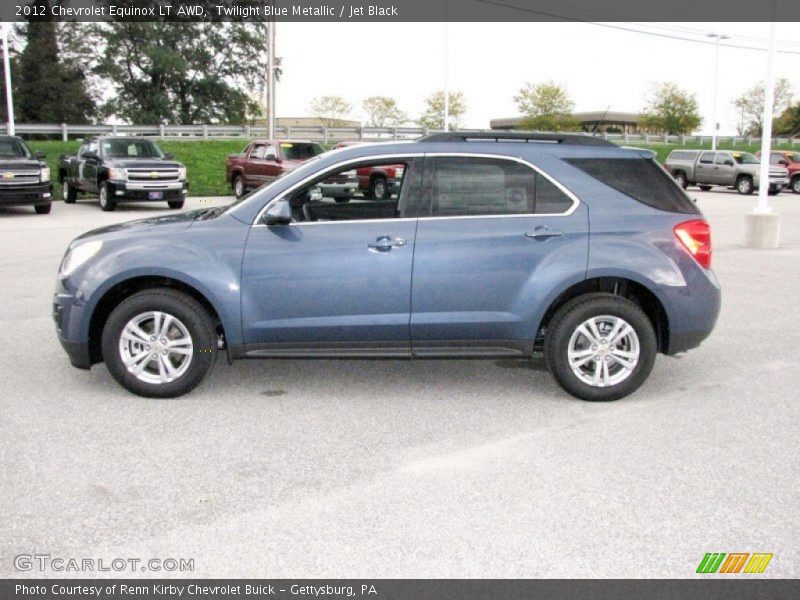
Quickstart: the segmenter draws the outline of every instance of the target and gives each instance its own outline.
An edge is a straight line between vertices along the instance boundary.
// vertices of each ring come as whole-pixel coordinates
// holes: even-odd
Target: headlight
[[[67,277],[94,256],[102,248],[102,241],[91,241],[74,247],[68,250],[62,262],[59,273],[63,277]]]
[[[185,166],[178,168],[178,179],[181,180],[186,180],[187,178],[187,170]]]
[[[46,182],[50,181],[51,177],[50,171],[49,167],[42,167],[40,170],[40,181],[42,182]]]
[[[127,179],[127,171],[123,168],[109,168],[108,173],[110,181],[111,180],[119,181],[123,181]]]

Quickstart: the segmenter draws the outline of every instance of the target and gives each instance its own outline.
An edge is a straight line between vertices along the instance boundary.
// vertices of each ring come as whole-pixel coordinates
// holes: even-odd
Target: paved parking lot
[[[715,269],[724,289],[719,327],[702,347],[679,359],[659,357],[649,382],[634,396],[609,405],[580,402],[561,392],[540,362],[490,361],[242,361],[229,368],[222,359],[205,383],[190,396],[174,400],[146,400],[123,391],[100,364],[88,372],[71,368],[56,339],[49,311],[56,269],[68,241],[88,228],[165,212],[160,206],[131,206],[106,214],[87,201],[69,207],[57,202],[49,216],[35,216],[30,209],[0,209],[0,327],[2,331],[0,404],[0,576],[25,575],[13,570],[13,556],[23,553],[82,558],[193,558],[196,570],[183,576],[308,577],[691,577],[705,552],[774,552],[765,576],[800,577],[800,395],[797,376],[800,281],[800,196],[785,193],[771,200],[783,217],[782,248],[771,252],[743,249],[743,214],[757,201],[728,192],[694,193],[713,225]],[[228,202],[224,199],[192,200],[189,205]]]

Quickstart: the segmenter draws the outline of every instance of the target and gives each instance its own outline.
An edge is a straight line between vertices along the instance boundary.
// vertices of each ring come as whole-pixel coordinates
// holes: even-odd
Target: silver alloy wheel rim
[[[236,180],[234,193],[236,197],[241,197],[239,196],[243,195],[244,189],[243,183],[241,178],[237,178]]]
[[[573,374],[581,381],[594,387],[607,387],[620,384],[632,374],[638,364],[640,353],[639,337],[633,327],[622,318],[609,315],[602,315],[587,319],[576,328],[568,343],[568,361]]]
[[[799,177],[797,178],[796,178],[793,184],[793,192],[798,193],[800,193],[800,177]]]
[[[67,200],[68,199],[69,191],[68,185],[65,181],[62,185],[62,196],[63,200]]]
[[[384,180],[380,180],[375,182],[373,192],[374,197],[377,199],[384,199],[386,192],[386,186]]]
[[[739,190],[744,193],[745,192],[749,191],[750,188],[750,184],[748,179],[741,179],[739,183]]]
[[[193,344],[191,336],[185,325],[176,317],[165,312],[149,311],[138,315],[129,320],[123,329],[119,341],[119,353],[127,371],[141,381],[150,384],[165,384],[176,380],[185,374],[191,363],[193,355]]]
[[[101,207],[105,207],[107,203],[107,188],[104,186],[100,186],[98,196],[99,194],[99,202],[101,206]]]

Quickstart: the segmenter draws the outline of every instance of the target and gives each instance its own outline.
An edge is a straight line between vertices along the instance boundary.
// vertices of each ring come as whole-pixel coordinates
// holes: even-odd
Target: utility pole
[[[269,139],[275,139],[275,25],[276,21],[273,15],[268,22],[267,39],[268,65],[267,63],[267,126]],[[274,1],[270,3],[274,9]]]
[[[717,150],[717,139],[719,126],[718,119],[718,100],[719,78],[719,56],[720,40],[725,39],[729,39],[730,36],[724,35],[717,33],[710,33],[706,36],[716,38],[715,49],[714,84],[713,105],[713,117],[712,150]]]
[[[2,44],[4,71],[6,92],[7,110],[8,121],[7,122],[7,134],[12,136],[15,135],[15,122],[13,104],[12,84],[8,40],[10,25],[9,23],[2,23]]]

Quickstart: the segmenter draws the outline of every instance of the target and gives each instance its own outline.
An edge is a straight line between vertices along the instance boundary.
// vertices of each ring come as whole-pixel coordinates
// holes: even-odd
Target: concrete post
[[[68,139],[68,127],[66,123],[62,123],[61,125],[62,141],[67,143]]]

